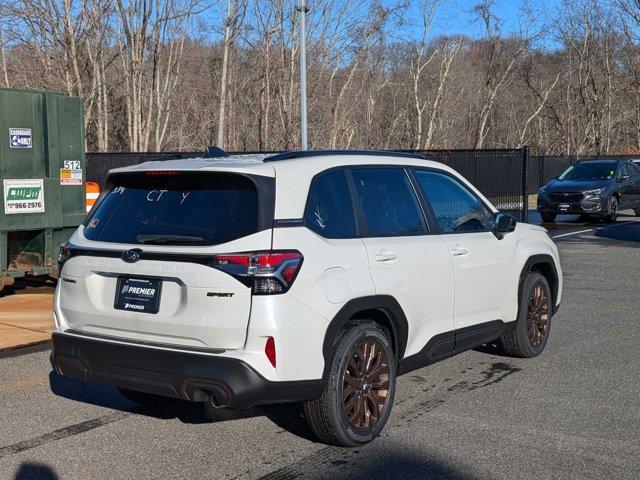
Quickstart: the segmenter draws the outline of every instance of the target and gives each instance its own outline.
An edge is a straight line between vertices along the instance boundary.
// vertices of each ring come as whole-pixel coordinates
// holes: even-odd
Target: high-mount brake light
[[[146,175],[149,176],[175,176],[180,175],[178,171],[159,170],[157,171],[146,171]]]
[[[286,292],[292,286],[302,263],[303,258],[299,251],[270,251],[266,252],[251,252],[235,254],[221,254],[213,257],[212,266],[233,276],[252,288],[253,295],[262,295],[278,294]]]

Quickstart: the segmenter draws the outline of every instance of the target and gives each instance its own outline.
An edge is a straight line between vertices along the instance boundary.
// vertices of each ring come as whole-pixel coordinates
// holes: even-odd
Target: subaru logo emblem
[[[125,251],[124,251],[121,256],[122,260],[128,263],[134,263],[140,260],[141,255],[142,251],[139,249],[133,249]]]

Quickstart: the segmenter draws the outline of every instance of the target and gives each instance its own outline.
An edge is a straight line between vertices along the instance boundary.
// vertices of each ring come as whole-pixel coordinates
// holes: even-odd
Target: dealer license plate
[[[162,284],[162,280],[125,277],[118,277],[114,307],[115,309],[155,314],[159,312],[159,306]]]

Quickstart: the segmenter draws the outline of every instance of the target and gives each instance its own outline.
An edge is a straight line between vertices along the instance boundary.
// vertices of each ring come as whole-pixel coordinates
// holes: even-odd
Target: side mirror
[[[507,214],[501,213],[496,213],[494,220],[494,233],[498,239],[502,239],[504,236],[506,234],[514,231],[516,227],[517,221],[513,216]]]

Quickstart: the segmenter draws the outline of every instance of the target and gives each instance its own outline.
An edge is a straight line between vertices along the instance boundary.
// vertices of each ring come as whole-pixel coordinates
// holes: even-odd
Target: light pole
[[[306,4],[306,0],[299,0],[300,22],[300,86],[301,108],[301,150],[308,150],[307,114],[307,109],[306,60],[306,15],[309,9]]]

